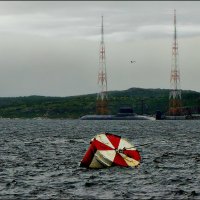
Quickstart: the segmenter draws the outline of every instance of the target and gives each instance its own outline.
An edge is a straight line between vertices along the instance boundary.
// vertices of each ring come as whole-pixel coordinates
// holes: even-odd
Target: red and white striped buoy
[[[113,166],[120,166],[127,167],[129,166],[134,167],[139,165],[141,160],[140,154],[139,153],[133,145],[129,143],[126,139],[122,138],[119,136],[109,133],[103,133],[99,134],[91,140],[90,145],[83,158],[80,165],[89,168],[101,168]]]

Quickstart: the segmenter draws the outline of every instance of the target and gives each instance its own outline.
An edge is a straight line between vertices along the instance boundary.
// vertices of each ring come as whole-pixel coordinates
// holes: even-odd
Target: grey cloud
[[[126,89],[132,87],[154,87],[169,88],[169,76],[171,64],[171,47],[173,35],[173,10],[177,8],[177,28],[180,54],[181,84],[183,88],[188,89],[200,90],[197,84],[200,64],[197,45],[200,40],[200,28],[199,24],[200,18],[200,2],[152,1],[148,2],[142,1],[94,1],[96,2],[86,1],[81,2],[75,1],[29,1],[25,2],[21,1],[8,2],[4,1],[0,3],[0,50],[1,54],[0,59],[0,86],[1,96],[10,96],[29,95],[33,94],[65,96],[98,92],[97,81],[98,61],[101,21],[101,15],[104,15],[105,34],[107,66],[109,90],[120,89]],[[129,61],[133,58],[137,60],[136,65],[130,65]]]
[[[180,7],[177,13],[178,15],[178,23],[182,26],[192,25],[197,26],[200,19],[200,16],[198,16],[199,10],[195,5],[199,5],[198,2],[191,3],[187,2],[110,2],[57,2],[52,1],[48,2],[13,2],[13,5],[9,2],[2,2],[0,19],[1,31],[16,31],[20,32],[25,31],[28,33],[35,33],[39,35],[61,35],[65,34],[69,36],[86,37],[99,34],[100,22],[100,15],[104,13],[105,19],[105,29],[108,34],[114,34],[126,32],[142,31],[141,34],[152,35],[152,27],[160,26],[160,30],[155,31],[157,36],[160,32],[160,37],[165,37],[166,29],[167,26],[172,26],[173,18],[173,7]],[[183,36],[192,36],[192,31],[188,33],[184,27],[183,30]],[[198,34],[195,30],[194,35]],[[191,7],[192,10],[186,9]],[[121,35],[123,39],[125,36]]]

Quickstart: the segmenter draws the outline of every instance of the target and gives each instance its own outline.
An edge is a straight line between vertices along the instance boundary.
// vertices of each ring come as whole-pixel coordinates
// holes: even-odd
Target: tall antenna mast
[[[108,113],[108,104],[107,87],[107,82],[106,65],[105,52],[104,35],[103,17],[102,15],[101,32],[101,40],[100,44],[99,59],[99,64],[98,79],[98,83],[100,91],[97,95],[96,110],[97,114],[99,114],[103,115]]]
[[[181,115],[181,104],[182,106],[181,99],[180,80],[180,70],[178,66],[178,45],[177,40],[176,21],[176,10],[174,10],[174,34],[172,50],[172,58],[171,75],[170,80],[171,90],[169,94],[169,114],[173,116],[176,116]]]

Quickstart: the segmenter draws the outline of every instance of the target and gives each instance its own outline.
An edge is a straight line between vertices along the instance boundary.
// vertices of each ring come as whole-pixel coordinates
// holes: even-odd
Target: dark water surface
[[[15,199],[48,199],[52,198],[65,199],[142,199],[200,199],[200,121],[91,121],[69,120],[42,120],[44,119],[24,120],[17,119],[13,120],[5,119],[0,119],[0,199],[6,199],[10,198]],[[79,163],[88,147],[91,138],[97,134],[104,131],[114,133],[126,138],[137,147],[141,154],[142,158],[142,162],[139,168],[127,168],[115,167],[97,170],[91,170],[79,167]]]

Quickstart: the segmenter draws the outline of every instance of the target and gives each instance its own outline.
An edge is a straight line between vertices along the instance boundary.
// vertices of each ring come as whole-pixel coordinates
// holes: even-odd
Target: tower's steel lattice
[[[97,95],[96,110],[97,114],[104,115],[104,114],[108,114],[108,102],[107,85],[107,81],[106,64],[105,50],[104,37],[104,30],[103,21],[103,17],[102,15],[101,33],[100,51],[99,52],[99,64],[98,79],[98,83],[100,91]]]
[[[171,90],[169,94],[169,115],[176,116],[181,115],[181,105],[182,107],[181,98],[180,79],[180,70],[178,66],[178,44],[177,40],[176,21],[176,10],[174,10],[174,34],[172,50],[172,58],[171,75],[170,80]]]

